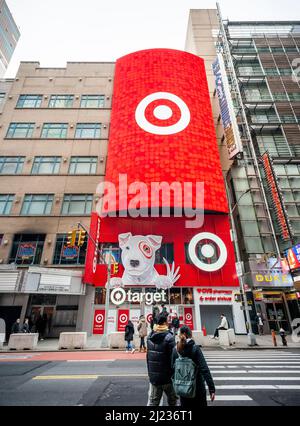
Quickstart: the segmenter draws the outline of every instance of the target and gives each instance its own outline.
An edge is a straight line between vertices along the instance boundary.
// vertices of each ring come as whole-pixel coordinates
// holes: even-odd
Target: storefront
[[[39,317],[43,318],[45,326],[44,337],[58,337],[61,331],[74,331],[81,328],[78,322],[80,301],[80,298],[84,297],[85,291],[85,287],[82,283],[82,272],[73,270],[48,268],[29,267],[29,269],[8,269],[0,271],[0,318],[4,319],[6,324],[7,338],[13,324],[18,317],[23,322],[26,317],[28,317],[32,331],[36,331],[36,322]]]
[[[245,322],[244,315],[241,309],[243,304],[235,299],[235,294],[239,294],[237,288],[223,288],[220,287],[216,288],[198,288],[194,289],[195,310],[196,314],[196,321],[198,325],[197,329],[204,329],[208,335],[212,335],[221,322],[220,315],[224,314],[228,321],[229,327],[234,329],[236,334],[246,334]]]

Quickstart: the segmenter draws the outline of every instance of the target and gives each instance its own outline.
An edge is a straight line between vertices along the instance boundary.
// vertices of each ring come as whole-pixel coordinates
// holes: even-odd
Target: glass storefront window
[[[95,293],[94,304],[97,305],[105,305],[106,293],[106,289],[104,288],[96,287],[95,289]]]
[[[189,288],[183,288],[182,291],[182,300],[183,304],[194,304],[194,302],[193,289]]]
[[[171,288],[170,291],[170,304],[181,304],[181,289],[179,288]]]

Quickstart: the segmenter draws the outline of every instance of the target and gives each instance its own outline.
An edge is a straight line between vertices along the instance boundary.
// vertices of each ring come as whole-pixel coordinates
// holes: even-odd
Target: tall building
[[[251,318],[254,328],[256,311],[261,312],[265,320],[265,332],[282,327],[291,332],[293,319],[299,318],[299,287],[297,250],[300,238],[300,126],[300,87],[299,82],[300,22],[235,22],[222,19],[220,10],[207,10],[191,10],[186,43],[186,50],[205,58],[215,114],[217,131],[223,144],[225,158],[230,159],[230,163],[223,162],[231,207],[239,262],[237,266],[241,273],[240,280],[248,291],[249,302],[252,306]],[[228,151],[226,156],[226,143]]]
[[[85,287],[82,283],[82,272],[84,268],[86,243],[79,250],[67,248],[67,233],[79,222],[88,227],[90,222],[90,215],[96,204],[96,187],[104,177],[107,149],[114,68],[114,63],[68,63],[66,68],[42,68],[36,62],[22,62],[14,80],[1,81],[1,89],[5,94],[6,101],[1,105],[0,136],[0,316],[6,320],[9,332],[12,321],[19,317],[31,316],[33,320],[40,313],[49,316],[49,336],[57,336],[61,330],[81,330],[80,307],[82,300],[87,297]]]
[[[0,0],[0,78],[3,77],[11,59],[17,44],[20,37],[20,33],[18,28],[10,11],[5,0]]]

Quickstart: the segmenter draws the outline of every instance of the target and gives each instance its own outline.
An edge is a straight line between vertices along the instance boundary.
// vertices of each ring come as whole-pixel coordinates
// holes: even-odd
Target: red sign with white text
[[[95,310],[94,316],[93,333],[93,334],[97,334],[101,335],[104,334],[105,313],[105,310],[103,309],[101,310]]]
[[[193,313],[193,308],[187,307],[185,307],[184,310],[184,325],[188,326],[192,331],[194,330]]]
[[[122,309],[124,310],[119,309],[118,312],[118,332],[124,332],[129,319],[129,309]]]

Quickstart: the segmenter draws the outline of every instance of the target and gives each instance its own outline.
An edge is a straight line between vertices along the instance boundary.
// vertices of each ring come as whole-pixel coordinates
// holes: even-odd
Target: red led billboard
[[[205,183],[205,191],[204,206],[196,204],[195,191],[190,199],[185,202],[185,208],[197,208],[212,213],[228,213],[228,208],[215,132],[206,73],[203,59],[186,52],[167,49],[152,49],[132,53],[117,60],[115,72],[112,110],[106,173],[106,180],[115,184],[117,188],[117,200],[116,211],[127,209],[134,195],[129,195],[126,200],[121,197],[119,203],[119,174],[126,174],[128,185],[137,182],[144,182],[149,189],[148,194],[140,194],[141,207],[165,207],[164,202],[161,198],[156,201],[150,200],[150,187],[153,182],[180,183],[189,182],[193,184],[200,181]],[[178,197],[171,194],[170,207],[178,207]]]

